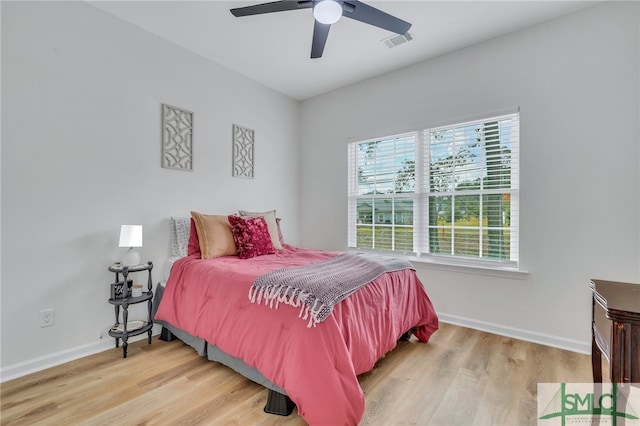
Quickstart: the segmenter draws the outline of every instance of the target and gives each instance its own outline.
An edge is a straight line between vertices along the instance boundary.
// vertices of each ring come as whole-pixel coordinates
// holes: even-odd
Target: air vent
[[[392,48],[405,43],[414,39],[410,32],[408,32],[403,35],[395,35],[388,38],[382,40],[386,45],[387,47]]]

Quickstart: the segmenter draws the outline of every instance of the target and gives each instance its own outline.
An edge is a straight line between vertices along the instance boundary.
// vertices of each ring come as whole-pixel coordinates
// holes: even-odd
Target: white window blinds
[[[353,143],[349,144],[348,219],[349,223],[348,242],[350,247],[406,253],[423,257],[444,256],[450,259],[459,259],[512,266],[518,263],[519,166],[519,114],[506,115]]]

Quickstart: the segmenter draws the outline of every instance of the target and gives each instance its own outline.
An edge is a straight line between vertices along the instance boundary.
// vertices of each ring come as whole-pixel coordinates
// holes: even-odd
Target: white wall
[[[346,144],[351,140],[392,134],[422,126],[451,123],[473,116],[519,106],[521,111],[521,267],[531,273],[523,280],[419,268],[418,272],[443,319],[585,352],[590,351],[590,308],[589,277],[640,282],[640,175],[639,107],[640,3],[606,3],[583,11],[317,97],[302,102],[302,245],[328,249],[346,249]]]
[[[294,195],[298,193],[299,103],[81,2],[2,2],[2,226],[1,353],[2,379],[29,368],[113,346],[114,339],[98,337],[114,320],[113,307],[107,303],[112,275],[106,269],[123,251],[117,247],[120,224],[144,224],[144,247],[140,249],[143,259],[154,261],[154,283],[162,278],[163,265],[168,255],[169,217],[196,211],[226,215],[240,209],[278,209],[286,239],[295,244],[298,240],[299,200]],[[161,169],[161,107],[162,102],[194,111],[194,172]],[[231,178],[231,130],[234,123],[256,130],[255,180]],[[38,328],[38,312],[45,308],[55,308],[55,326]]]

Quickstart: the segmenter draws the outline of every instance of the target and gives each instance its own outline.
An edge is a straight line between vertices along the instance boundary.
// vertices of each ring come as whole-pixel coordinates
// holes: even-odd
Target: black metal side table
[[[115,338],[115,346],[118,347],[120,340],[122,340],[123,358],[127,357],[128,338],[148,332],[148,343],[151,344],[152,329],[153,325],[152,314],[152,300],[153,296],[152,287],[152,273],[153,265],[150,260],[147,264],[143,264],[132,266],[123,266],[117,263],[109,267],[109,271],[115,273],[115,282],[111,284],[111,293],[109,303],[114,305],[115,313],[115,323],[108,332],[110,336]],[[148,271],[148,275],[147,292],[143,291],[141,296],[132,296],[132,280],[128,278],[129,274],[142,271]],[[147,321],[128,322],[128,311],[129,305],[138,304],[146,301],[148,305]],[[122,306],[122,323],[120,323],[120,309]],[[119,278],[122,273],[122,279]]]

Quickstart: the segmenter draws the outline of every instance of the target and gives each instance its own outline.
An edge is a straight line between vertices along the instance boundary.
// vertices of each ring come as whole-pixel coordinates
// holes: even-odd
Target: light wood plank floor
[[[130,344],[128,359],[122,359],[121,349],[113,349],[1,384],[1,425],[11,425],[305,425],[295,410],[288,418],[263,413],[267,391],[224,366],[207,360],[178,340],[168,343],[154,339],[150,346],[144,340]],[[380,361],[372,371],[359,377],[366,396],[366,412],[360,425],[536,425],[536,402],[537,382],[588,382],[592,381],[589,356],[561,350],[447,324],[442,324],[429,343],[423,344],[416,341],[400,342],[397,348]]]

